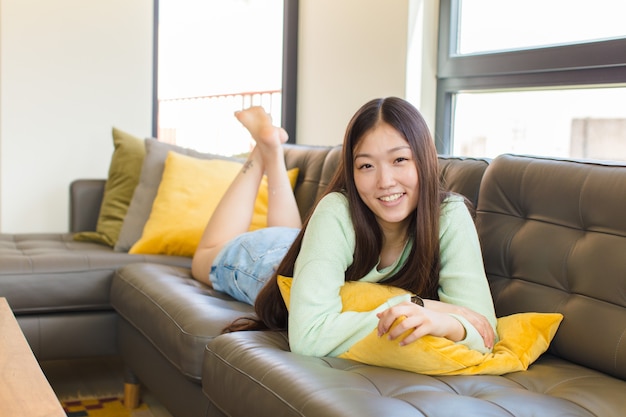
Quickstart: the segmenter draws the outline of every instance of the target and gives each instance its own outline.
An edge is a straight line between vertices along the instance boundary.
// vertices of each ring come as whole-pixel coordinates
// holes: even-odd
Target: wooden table
[[[5,298],[0,297],[0,416],[39,417],[67,417],[61,405],[34,356]]]

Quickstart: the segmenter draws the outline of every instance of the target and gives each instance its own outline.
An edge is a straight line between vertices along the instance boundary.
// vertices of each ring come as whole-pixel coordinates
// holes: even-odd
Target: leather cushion
[[[492,291],[497,315],[502,316],[524,311],[557,312],[565,316],[549,351],[576,363],[626,379],[626,273],[626,170],[626,166],[608,163],[570,161],[548,158],[503,155],[493,160],[483,178],[477,210],[477,223],[486,271]]]
[[[469,199],[476,208],[482,178],[489,165],[490,160],[486,159],[465,157],[439,156],[439,170],[442,186],[446,189],[463,195]]]
[[[173,365],[184,375],[195,380],[200,380],[204,349],[206,343],[221,333],[224,327],[239,317],[252,315],[253,310],[251,306],[237,301],[225,294],[216,291],[192,278],[189,269],[155,264],[131,264],[120,269],[114,277],[111,289],[111,303],[118,313],[149,340],[164,356]]]
[[[114,272],[120,266],[136,262],[154,262],[185,266],[190,266],[191,260],[187,258],[153,255],[131,255],[115,252],[109,247],[96,243],[74,241],[71,234],[0,234],[0,257],[2,264],[0,271],[0,280],[1,296],[6,297],[15,314],[52,313],[74,311],[111,310],[109,299],[109,290]]]
[[[447,376],[435,377],[361,364],[345,359],[307,357],[290,353],[285,333],[271,332],[241,332],[223,335],[212,340],[207,347],[203,376],[203,390],[212,402],[227,415],[248,415],[252,403],[254,408],[257,417],[290,416],[325,417],[330,416],[362,417],[395,416],[518,416],[622,416],[626,405],[626,382],[548,355],[541,358],[527,371],[508,374],[504,376]]]

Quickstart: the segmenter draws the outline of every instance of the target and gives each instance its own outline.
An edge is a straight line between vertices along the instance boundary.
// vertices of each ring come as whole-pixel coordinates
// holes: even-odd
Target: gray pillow
[[[152,138],[146,138],[145,143],[146,153],[141,170],[138,184],[134,192],[121,228],[119,236],[114,248],[115,251],[126,252],[140,239],[145,225],[150,215],[153,203],[159,187],[164,169],[165,160],[170,151],[202,159],[216,159],[242,161],[241,159],[200,152],[190,149],[162,142]]]

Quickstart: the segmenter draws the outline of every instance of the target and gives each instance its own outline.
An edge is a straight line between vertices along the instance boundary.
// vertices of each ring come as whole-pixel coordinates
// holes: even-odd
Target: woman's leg
[[[256,144],[248,159],[220,201],[206,227],[192,260],[192,274],[195,279],[210,285],[209,274],[213,261],[227,242],[249,229],[260,182],[265,172],[268,178],[268,226],[301,227],[300,216],[286,171],[282,146],[287,141],[287,133],[282,129],[272,125],[270,116],[260,107],[254,107],[236,113],[236,117],[250,132]]]
[[[277,226],[298,228],[302,226],[299,211],[287,172],[282,145],[287,141],[288,137],[284,129],[273,126],[270,116],[260,107],[254,107],[245,111],[237,113],[237,118],[251,133],[261,151],[261,155],[268,181],[268,210],[267,227]]]

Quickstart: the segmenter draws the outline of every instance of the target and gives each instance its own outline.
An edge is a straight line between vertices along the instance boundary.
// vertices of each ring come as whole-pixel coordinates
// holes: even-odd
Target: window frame
[[[457,47],[457,32],[459,17],[459,0],[440,0],[438,60],[435,137],[438,153],[451,155],[453,147],[453,133],[454,95],[460,92],[501,91],[520,91],[550,87],[554,88],[577,87],[624,86],[626,81],[626,38],[543,47],[460,55],[456,53]]]
[[[282,126],[287,132],[289,136],[288,143],[296,143],[297,86],[298,60],[298,32],[299,10],[299,0],[283,0],[283,44],[282,61],[281,112]],[[158,132],[158,54],[159,0],[153,0],[153,78],[152,89],[153,93],[152,104],[152,134],[156,139]]]

